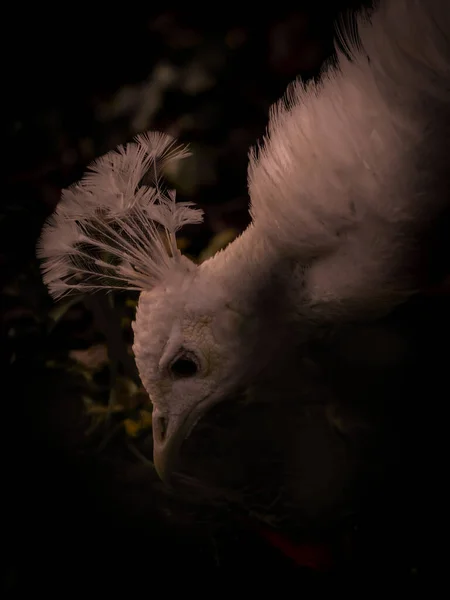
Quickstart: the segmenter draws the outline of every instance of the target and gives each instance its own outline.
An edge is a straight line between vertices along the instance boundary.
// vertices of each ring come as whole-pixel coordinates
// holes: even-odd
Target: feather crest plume
[[[62,192],[62,198],[55,211],[44,226],[37,248],[37,255],[42,261],[43,279],[53,297],[57,299],[73,291],[88,292],[113,289],[148,290],[167,276],[169,272],[183,268],[175,237],[176,232],[185,225],[202,222],[203,213],[189,202],[177,203],[175,191],[163,188],[161,176],[164,166],[191,155],[187,148],[179,144],[170,136],[153,131],[136,137],[135,141],[108,153],[95,161],[80,181]]]

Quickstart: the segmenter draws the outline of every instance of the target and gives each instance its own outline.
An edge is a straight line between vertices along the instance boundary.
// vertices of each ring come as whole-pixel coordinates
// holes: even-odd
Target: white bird
[[[62,200],[43,231],[37,254],[43,261],[44,280],[55,299],[73,290],[130,289],[141,291],[134,328],[134,352],[140,376],[153,405],[154,463],[162,478],[169,478],[183,442],[206,411],[242,390],[262,390],[281,406],[311,398],[327,382],[311,383],[304,363],[305,348],[328,328],[372,319],[388,314],[420,289],[417,250],[435,221],[448,206],[450,177],[447,156],[450,127],[450,3],[440,0],[381,0],[374,11],[357,15],[357,28],[341,34],[341,49],[337,47],[337,62],[326,66],[318,83],[293,82],[284,98],[271,111],[267,135],[260,146],[250,153],[248,177],[252,222],[240,237],[200,266],[179,254],[174,233],[185,224],[201,222],[201,211],[186,203],[176,203],[174,192],[164,192],[159,181],[160,167],[189,153],[166,135],[152,133],[140,136],[130,144],[99,159],[80,183],[63,192]],[[305,424],[304,436],[315,437],[311,447],[321,448],[321,433]],[[150,174],[154,178],[147,187],[141,181]],[[336,455],[334,446],[325,452]],[[287,433],[292,423],[284,422]]]

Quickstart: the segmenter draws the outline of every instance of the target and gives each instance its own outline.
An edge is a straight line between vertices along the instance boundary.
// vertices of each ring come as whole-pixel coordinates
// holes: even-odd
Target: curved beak
[[[176,469],[181,448],[184,441],[190,434],[197,423],[210,407],[215,403],[206,398],[193,408],[187,408],[181,412],[173,412],[169,410],[162,410],[158,408],[154,408],[152,419],[153,439],[153,460],[155,468],[159,476],[164,483],[170,484],[171,477]]]

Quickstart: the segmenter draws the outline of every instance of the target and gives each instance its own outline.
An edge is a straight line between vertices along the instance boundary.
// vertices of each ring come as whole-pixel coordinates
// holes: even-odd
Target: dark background
[[[184,251],[195,257],[242,229],[248,223],[246,181],[247,151],[264,132],[270,105],[281,96],[287,84],[298,75],[314,78],[333,50],[333,23],[341,10],[359,6],[361,2],[316,2],[297,2],[294,10],[282,2],[232,7],[222,4],[171,10],[170,6],[127,3],[84,9],[78,4],[15,6],[3,15],[4,42],[2,84],[4,126],[4,179],[0,217],[0,259],[2,279],[2,364],[6,367],[3,394],[3,478],[7,508],[3,510],[4,582],[9,590],[68,593],[76,588],[84,593],[100,589],[106,596],[123,585],[128,593],[166,593],[182,585],[192,594],[209,571],[229,582],[230,574],[245,573],[257,586],[281,572],[302,582],[312,576],[309,570],[299,570],[252,534],[227,531],[217,557],[216,543],[196,530],[196,516],[181,510],[175,524],[162,520],[169,506],[153,475],[148,473],[126,444],[148,437],[148,426],[131,433],[143,391],[132,386],[132,367],[121,368],[124,411],[116,419],[104,418],[92,437],[85,434],[91,424],[81,398],[87,395],[103,407],[112,387],[108,359],[97,368],[84,352],[95,346],[104,355],[104,342],[115,335],[98,319],[98,307],[81,302],[57,313],[41,281],[34,248],[43,223],[58,201],[61,189],[76,181],[91,160],[146,129],[164,130],[191,144],[194,155],[192,170],[176,183],[180,197],[196,202],[207,212],[204,224],[182,233]],[[129,327],[135,299],[131,296],[111,309],[129,345]],[[113,429],[118,434],[106,444]]]

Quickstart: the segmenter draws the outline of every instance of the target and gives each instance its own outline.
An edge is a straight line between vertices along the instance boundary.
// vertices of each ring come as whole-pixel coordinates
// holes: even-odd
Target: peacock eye
[[[171,374],[176,378],[188,378],[194,376],[198,371],[198,367],[197,363],[194,359],[187,355],[183,355],[176,358],[170,367]]]

